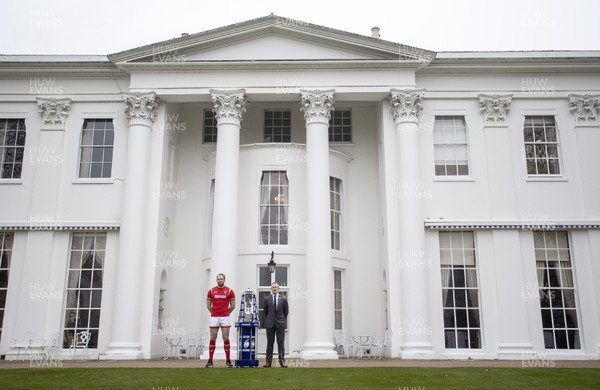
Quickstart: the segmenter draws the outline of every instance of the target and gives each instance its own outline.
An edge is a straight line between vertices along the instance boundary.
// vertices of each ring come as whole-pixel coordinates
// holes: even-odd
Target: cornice
[[[117,77],[129,77],[129,74],[121,70],[114,64],[108,61],[85,61],[90,56],[80,56],[81,60],[77,60],[78,56],[45,56],[0,56],[0,77],[29,77],[33,75],[39,75],[43,73],[45,77],[108,77],[112,78]]]
[[[600,52],[597,57],[588,56],[582,57],[552,57],[552,53],[548,53],[548,56],[542,58],[538,57],[529,58],[500,56],[495,58],[453,58],[443,59],[435,58],[428,66],[419,68],[416,74],[496,74],[526,74],[531,73],[535,74],[546,73],[600,73]]]
[[[378,70],[386,69],[393,70],[409,70],[413,71],[424,65],[418,61],[409,61],[401,62],[397,60],[281,60],[277,61],[269,60],[263,61],[211,61],[183,62],[127,63],[120,63],[116,66],[125,72],[148,72],[152,73],[161,72],[203,72],[226,71],[261,71],[284,70],[288,71],[295,70]]]
[[[439,230],[467,230],[494,229],[541,230],[556,230],[585,229],[600,229],[600,220],[567,220],[563,219],[543,220],[496,220],[492,219],[482,220],[455,220],[433,219],[428,219],[423,222],[426,229]]]

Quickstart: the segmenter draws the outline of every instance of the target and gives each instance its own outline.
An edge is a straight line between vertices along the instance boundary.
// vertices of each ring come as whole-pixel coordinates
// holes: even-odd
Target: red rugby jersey
[[[211,317],[226,317],[230,315],[229,310],[229,306],[230,300],[235,299],[235,295],[233,290],[226,286],[222,288],[215,286],[208,291],[207,298],[212,300],[212,304]]]

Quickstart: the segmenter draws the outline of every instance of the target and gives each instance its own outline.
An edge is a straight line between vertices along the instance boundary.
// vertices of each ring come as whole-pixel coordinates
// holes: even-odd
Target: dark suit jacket
[[[273,300],[273,295],[271,294],[265,297],[263,304],[264,312],[266,320],[265,321],[265,328],[280,328],[287,329],[287,318],[289,310],[287,299],[280,293],[279,293],[277,310],[274,309]]]

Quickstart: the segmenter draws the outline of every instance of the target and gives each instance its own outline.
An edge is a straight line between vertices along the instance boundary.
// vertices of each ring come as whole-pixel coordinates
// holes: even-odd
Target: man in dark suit
[[[283,295],[279,293],[279,285],[275,281],[271,286],[271,295],[266,296],[263,302],[263,308],[265,316],[265,325],[267,337],[266,362],[265,367],[271,367],[273,352],[274,341],[276,336],[277,341],[280,367],[286,368],[285,357],[285,350],[284,345],[285,331],[287,327],[287,318],[289,310],[287,299]]]

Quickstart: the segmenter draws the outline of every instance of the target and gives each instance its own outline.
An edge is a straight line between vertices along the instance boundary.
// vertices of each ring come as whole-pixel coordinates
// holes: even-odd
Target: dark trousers
[[[272,362],[274,342],[275,338],[277,339],[278,350],[279,360],[282,361],[284,360],[285,350],[284,344],[285,332],[285,328],[270,327],[272,328],[266,328],[267,341],[266,356],[266,360],[269,364]]]

